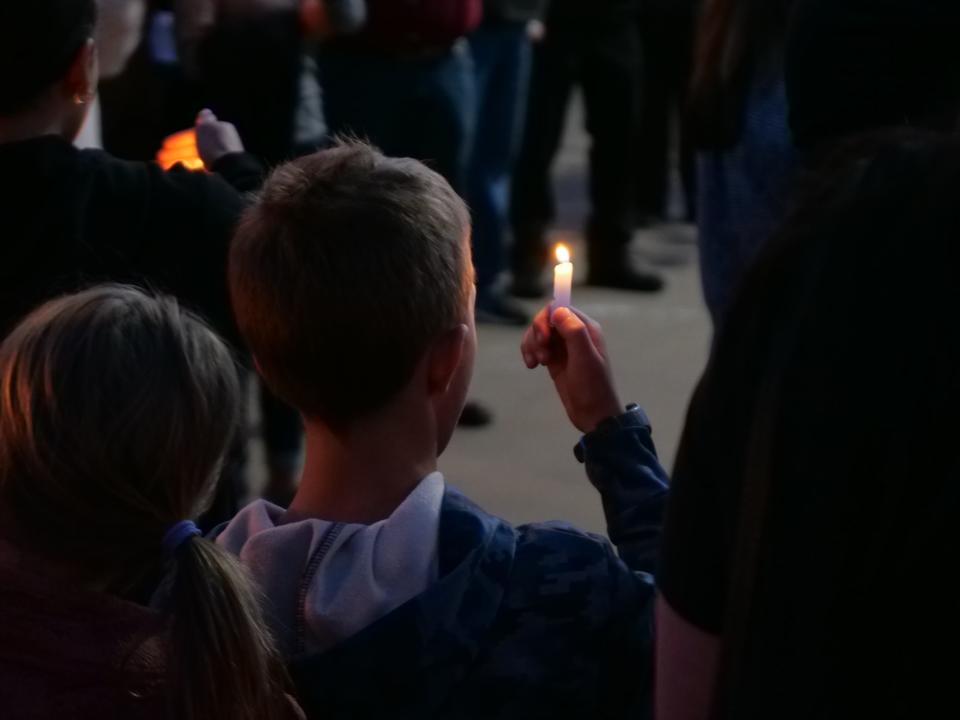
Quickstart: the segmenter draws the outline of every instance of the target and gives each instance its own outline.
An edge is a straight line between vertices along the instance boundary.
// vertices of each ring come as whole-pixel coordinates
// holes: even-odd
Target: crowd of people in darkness
[[[960,4],[949,0],[4,0],[0,5],[0,510],[0,716],[14,720],[435,718],[439,719],[905,720],[958,714],[952,650],[960,639],[960,587],[949,574],[960,558],[960,256]],[[547,248],[556,213],[551,177],[575,90],[581,94],[588,137],[587,284],[624,293],[659,293],[665,280],[630,251],[636,230],[669,219],[697,223],[703,293],[714,331],[708,362],[691,401],[674,472],[662,468],[645,410],[620,396],[601,327],[579,309],[552,302],[531,317],[521,299],[548,301]],[[458,426],[490,423],[490,412],[469,397],[481,322],[521,327],[516,372],[546,372],[580,441],[573,454],[604,508],[606,537],[557,521],[514,526],[473,503],[437,467]],[[267,452],[267,486],[252,499],[246,476],[253,388]],[[155,161],[164,139],[185,128],[199,167]]]

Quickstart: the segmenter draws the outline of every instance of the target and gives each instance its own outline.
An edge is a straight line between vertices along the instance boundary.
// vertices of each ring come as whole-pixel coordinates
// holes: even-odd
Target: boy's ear
[[[69,69],[64,81],[64,88],[67,94],[73,98],[76,102],[85,104],[91,102],[96,95],[97,91],[99,74],[97,48],[93,39],[89,39],[77,53]]]
[[[429,352],[427,373],[428,391],[431,396],[445,394],[453,381],[464,357],[466,345],[469,335],[469,329],[464,323],[452,329],[445,332],[436,339]]]

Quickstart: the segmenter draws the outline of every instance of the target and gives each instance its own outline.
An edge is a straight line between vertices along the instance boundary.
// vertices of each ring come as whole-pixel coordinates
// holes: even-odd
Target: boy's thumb
[[[593,349],[589,331],[585,323],[574,313],[567,308],[561,307],[554,311],[552,317],[554,328],[563,340],[569,351],[580,352],[587,352]]]

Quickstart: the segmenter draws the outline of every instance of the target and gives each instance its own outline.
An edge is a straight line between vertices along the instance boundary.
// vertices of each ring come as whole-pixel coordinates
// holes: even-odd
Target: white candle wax
[[[558,263],[555,268],[554,275],[554,308],[564,307],[569,308],[571,304],[572,294],[573,270],[573,265],[570,261],[570,257],[569,252],[565,246],[561,245],[557,247],[557,255]]]

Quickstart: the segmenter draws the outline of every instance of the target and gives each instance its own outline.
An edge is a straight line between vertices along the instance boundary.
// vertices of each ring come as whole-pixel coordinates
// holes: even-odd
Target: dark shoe
[[[511,288],[511,294],[516,297],[535,300],[544,299],[547,295],[547,288],[543,280],[543,273],[538,274],[534,273],[515,273]]]
[[[477,323],[513,326],[526,326],[530,321],[530,317],[526,310],[518,303],[500,293],[488,294],[477,301],[475,315]]]
[[[649,271],[637,270],[625,264],[618,267],[594,271],[589,271],[588,284],[592,286],[640,292],[653,293],[661,291],[664,287],[664,280],[659,274]]]
[[[468,401],[465,405],[458,423],[460,427],[474,428],[485,427],[492,423],[493,419],[492,413],[483,406],[474,401]]]

